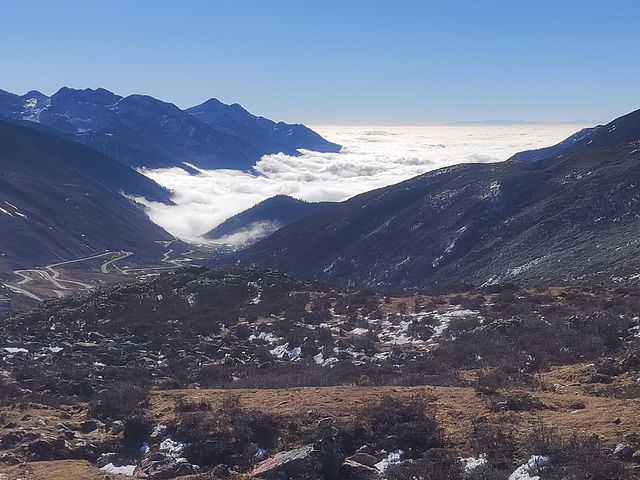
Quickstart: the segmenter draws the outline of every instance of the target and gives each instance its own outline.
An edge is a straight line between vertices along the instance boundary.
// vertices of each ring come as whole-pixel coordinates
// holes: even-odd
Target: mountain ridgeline
[[[640,110],[564,142],[549,155],[529,152],[514,156],[514,160],[493,164],[462,164],[434,171],[397,184],[359,195],[281,229],[241,253],[238,257],[246,264],[261,268],[274,267],[292,275],[345,285],[403,288],[431,288],[456,283],[488,284],[512,282],[525,285],[601,282],[639,282],[640,242],[637,237],[640,226]]]
[[[254,116],[237,104],[227,105],[213,99],[186,110],[146,95],[131,95],[123,97],[101,88],[78,90],[65,87],[49,97],[35,90],[20,96],[0,90],[0,118],[33,122],[56,130],[69,139],[89,146],[129,166],[154,168],[177,166],[188,169],[187,163],[202,168],[224,168],[248,170],[264,155],[282,152],[291,155],[298,155],[298,149],[308,149],[325,152],[338,152],[341,146],[327,141],[304,125],[291,125]]]
[[[240,247],[249,245],[269,235],[275,231],[302,218],[322,210],[333,203],[329,202],[307,202],[285,195],[278,195],[267,199],[246,210],[231,217],[205,234],[206,238]]]
[[[127,250],[137,252],[143,256],[157,249],[156,240],[170,240],[172,236],[152,222],[136,204],[121,194],[126,193],[145,197],[158,202],[170,203],[170,193],[143,175],[116,161],[85,146],[72,142],[52,133],[6,122],[0,121],[0,233],[0,273],[43,263],[70,259],[102,252],[106,250]]]

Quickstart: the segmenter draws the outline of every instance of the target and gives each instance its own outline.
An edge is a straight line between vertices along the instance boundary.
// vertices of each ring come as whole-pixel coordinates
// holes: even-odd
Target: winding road
[[[158,241],[166,250],[160,260],[166,266],[151,266],[139,268],[120,268],[116,263],[133,255],[133,252],[125,251],[106,251],[99,254],[51,264],[44,267],[14,270],[14,274],[19,277],[18,281],[11,283],[2,283],[5,287],[16,293],[23,295],[33,300],[42,301],[47,298],[47,290],[57,297],[62,298],[65,294],[81,290],[91,290],[95,286],[81,281],[61,278],[61,273],[58,268],[64,266],[101,258],[106,259],[99,267],[99,274],[111,274],[115,268],[119,274],[126,275],[169,270],[181,266],[190,259],[181,260],[169,257],[177,252],[171,247],[175,240],[170,241]],[[36,288],[28,284],[37,283],[37,294],[29,290]],[[46,281],[43,288],[42,280]],[[45,294],[41,294],[44,288]],[[104,283],[101,279],[97,281]]]
[[[104,274],[109,273],[109,266],[112,265],[122,272],[114,263],[118,261],[133,255],[133,252],[122,251],[116,252],[112,251],[108,251],[101,254],[94,255],[48,265],[40,269],[27,269],[15,270],[14,273],[22,279],[15,284],[3,283],[7,288],[13,291],[38,301],[44,300],[21,286],[34,281],[33,275],[38,275],[51,284],[53,293],[59,298],[64,296],[64,290],[73,290],[68,286],[63,285],[63,283],[75,285],[86,290],[93,289],[92,285],[80,281],[64,279],[60,278],[60,272],[55,268],[63,266],[118,254],[118,256],[102,263],[100,267],[100,272]]]

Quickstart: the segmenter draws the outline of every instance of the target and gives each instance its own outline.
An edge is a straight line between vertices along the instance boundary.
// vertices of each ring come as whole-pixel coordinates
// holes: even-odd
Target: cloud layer
[[[315,127],[317,131],[330,140],[343,145],[341,153],[323,153],[304,151],[298,158],[282,154],[264,156],[255,166],[255,174],[230,170],[200,170],[198,174],[190,174],[179,168],[143,170],[144,174],[173,191],[174,207],[138,199],[144,204],[151,219],[173,234],[187,240],[194,240],[232,215],[276,194],[285,194],[309,201],[340,201],[369,190],[395,183],[431,170],[459,163],[481,163],[502,161],[519,151],[553,145],[583,127],[578,125],[473,126],[420,126],[390,127],[335,126]]]

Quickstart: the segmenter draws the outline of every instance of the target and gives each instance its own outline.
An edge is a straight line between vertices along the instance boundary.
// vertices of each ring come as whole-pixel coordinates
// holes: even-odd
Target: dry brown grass
[[[535,390],[510,389],[500,392],[504,395],[528,394],[538,398],[545,408],[533,411],[505,412],[496,412],[489,409],[488,398],[480,395],[472,387],[363,387],[357,386],[311,387],[267,390],[247,389],[231,390],[232,395],[237,395],[243,408],[250,409],[309,422],[327,416],[333,416],[339,423],[353,420],[363,408],[387,395],[398,398],[407,398],[415,394],[435,398],[433,405],[438,420],[453,445],[464,451],[470,451],[474,419],[484,415],[490,423],[506,424],[514,428],[517,436],[525,438],[535,424],[540,423],[557,428],[560,433],[568,436],[573,434],[598,435],[605,444],[613,445],[624,440],[624,434],[640,430],[640,399],[611,399],[586,394],[583,386],[585,366],[573,366],[557,369],[542,376],[542,387]],[[189,401],[205,400],[211,403],[214,409],[220,406],[224,398],[230,394],[230,390],[179,390],[154,392],[151,399],[150,414],[158,420],[171,421],[175,418],[175,398],[182,395]],[[573,410],[571,405],[579,402],[584,403],[585,409]],[[555,384],[563,385],[560,389],[553,388]],[[620,423],[614,423],[619,417]]]
[[[59,460],[56,461],[29,462],[10,467],[4,467],[0,466],[0,479],[7,480],[104,480],[106,474],[88,462],[79,460]],[[109,476],[113,480],[124,480],[131,477],[126,477],[121,475],[113,476]]]

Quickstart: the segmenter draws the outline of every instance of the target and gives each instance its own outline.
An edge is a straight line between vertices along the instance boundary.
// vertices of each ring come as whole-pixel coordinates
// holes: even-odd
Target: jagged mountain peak
[[[274,128],[275,122],[251,114],[239,104],[226,105],[213,97],[195,109],[182,110],[174,104],[143,94],[135,94],[123,97],[103,88],[77,89],[65,86],[49,97],[35,90],[22,97],[0,90],[0,117],[9,120],[27,120],[57,130],[64,136],[92,147],[130,166],[160,167],[175,166],[183,167],[185,162],[204,168],[226,168],[248,170],[264,155],[282,152],[296,156],[298,148],[322,151],[338,151],[340,147],[323,139],[320,135],[301,125]]]
[[[112,105],[122,98],[121,96],[101,87],[94,89],[90,88],[80,89],[76,89],[64,86],[57,91],[51,98],[52,102],[69,101],[79,101],[101,105]]]

